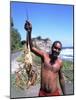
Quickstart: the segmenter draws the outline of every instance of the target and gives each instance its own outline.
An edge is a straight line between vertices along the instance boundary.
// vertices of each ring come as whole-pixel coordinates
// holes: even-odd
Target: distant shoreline
[[[73,49],[75,47],[71,46],[65,46],[67,47],[62,47],[62,49],[68,49],[66,48],[70,49]]]

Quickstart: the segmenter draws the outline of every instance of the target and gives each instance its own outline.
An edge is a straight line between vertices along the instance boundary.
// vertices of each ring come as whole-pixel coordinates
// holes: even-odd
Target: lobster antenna
[[[26,19],[28,22],[29,18],[28,13],[28,9],[26,9]]]
[[[26,7],[26,21],[29,21],[28,9]],[[27,48],[29,48],[29,43],[28,36],[27,37]],[[26,34],[28,35],[28,33]]]

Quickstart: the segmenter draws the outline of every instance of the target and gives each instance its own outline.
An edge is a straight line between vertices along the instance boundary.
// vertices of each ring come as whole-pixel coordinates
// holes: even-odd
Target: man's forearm
[[[32,49],[32,43],[31,36],[31,32],[28,32],[27,35],[27,46],[29,43],[30,49]]]
[[[30,48],[32,43],[31,38],[32,26],[32,24],[28,21],[26,20],[24,27],[25,31],[26,29],[27,35],[27,39],[26,37],[27,45],[28,46],[29,44]]]
[[[63,78],[61,81],[60,79],[60,85],[64,96],[65,94],[66,96],[65,84],[65,82]]]

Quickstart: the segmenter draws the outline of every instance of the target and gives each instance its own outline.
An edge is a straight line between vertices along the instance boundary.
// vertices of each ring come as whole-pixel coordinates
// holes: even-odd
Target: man
[[[64,96],[65,94],[65,88],[64,77],[61,71],[62,65],[62,60],[58,57],[62,48],[62,45],[60,41],[55,41],[52,46],[51,53],[52,54],[49,54],[41,50],[39,50],[36,48],[32,46],[31,35],[32,29],[32,25],[31,23],[27,21],[28,22],[26,22],[24,27],[28,34],[28,36],[27,36],[31,49],[32,52],[41,57],[41,85],[39,93],[39,96],[57,96],[61,95],[63,93]],[[58,77],[59,79],[60,84],[62,91],[62,93],[61,92],[59,88],[58,87]]]

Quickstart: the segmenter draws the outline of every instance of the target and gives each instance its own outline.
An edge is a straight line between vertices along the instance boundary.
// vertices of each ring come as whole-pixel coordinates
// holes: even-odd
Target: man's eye
[[[54,48],[59,50],[60,52],[61,48],[54,47]]]

